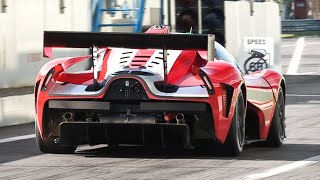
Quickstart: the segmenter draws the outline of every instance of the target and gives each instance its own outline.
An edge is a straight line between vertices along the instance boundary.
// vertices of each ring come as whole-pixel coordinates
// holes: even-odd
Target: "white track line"
[[[287,97],[320,97],[320,95],[310,95],[296,94],[286,94]]]
[[[296,46],[296,44],[291,44],[287,45],[281,45],[281,47],[289,47]]]
[[[312,157],[304,160],[298,161],[291,163],[278,167],[267,170],[261,173],[254,174],[239,178],[239,179],[252,180],[262,179],[265,178],[280,174],[286,172],[291,171],[295,169],[307,166],[320,162],[320,155],[318,156]],[[281,179],[280,177],[279,179]]]
[[[301,56],[303,51],[304,45],[304,38],[302,37],[300,38],[299,38],[296,44],[296,49],[295,47],[294,53],[289,65],[287,72],[288,75],[293,75],[297,74],[298,67],[300,63]]]
[[[6,143],[16,141],[28,139],[35,138],[35,134],[28,134],[30,135],[26,135],[13,137],[2,139],[0,139],[0,144],[2,143]]]
[[[302,73],[298,73],[297,75],[305,75],[316,74],[318,72],[306,72]]]
[[[320,45],[320,42],[314,42],[312,43],[306,43],[306,45]]]

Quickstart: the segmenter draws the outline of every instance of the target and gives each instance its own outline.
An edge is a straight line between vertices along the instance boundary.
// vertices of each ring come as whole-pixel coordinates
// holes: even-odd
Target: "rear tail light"
[[[37,114],[37,99],[38,93],[40,82],[40,80],[38,80],[35,85],[34,92],[34,98],[35,102],[34,100],[35,104],[35,111]]]
[[[47,89],[48,84],[49,84],[52,79],[55,72],[55,68],[52,68],[48,73],[45,78],[43,84],[41,88],[41,91],[46,91]]]
[[[215,94],[214,88],[210,79],[206,73],[202,70],[200,69],[199,73],[200,77],[203,81],[209,94]]]
[[[203,79],[206,85],[209,89],[212,89],[212,87],[207,77],[205,76],[203,76]]]

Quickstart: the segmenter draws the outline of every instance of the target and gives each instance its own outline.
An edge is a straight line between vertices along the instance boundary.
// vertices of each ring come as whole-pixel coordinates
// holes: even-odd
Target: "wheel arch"
[[[216,134],[216,139],[219,143],[223,144],[225,141],[228,134],[235,108],[238,97],[240,89],[243,93],[245,104],[247,106],[246,98],[247,100],[247,95],[246,86],[243,77],[240,72],[236,67],[229,63],[221,60],[215,60],[217,61],[208,62],[205,67],[200,68],[203,72],[207,74],[212,84],[215,88],[215,94],[209,98],[212,103],[212,113],[214,117],[214,123]],[[224,93],[223,87],[232,87],[232,93],[230,97],[231,99],[230,108],[228,112],[228,116],[224,115],[223,105],[223,101],[222,101]]]

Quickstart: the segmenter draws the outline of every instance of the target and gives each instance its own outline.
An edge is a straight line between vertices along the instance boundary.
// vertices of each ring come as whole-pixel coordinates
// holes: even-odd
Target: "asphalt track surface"
[[[7,138],[20,137],[34,134],[34,124],[29,124],[0,128],[0,179],[123,179],[315,179],[320,179],[320,76],[312,76],[287,76],[287,89],[286,109],[287,137],[282,147],[278,148],[270,148],[254,145],[247,145],[239,157],[225,157],[219,153],[203,148],[191,151],[170,151],[145,149],[141,147],[119,147],[111,148],[104,146],[83,146],[78,148],[75,154],[68,155],[44,154],[40,153],[32,136],[20,140]]]

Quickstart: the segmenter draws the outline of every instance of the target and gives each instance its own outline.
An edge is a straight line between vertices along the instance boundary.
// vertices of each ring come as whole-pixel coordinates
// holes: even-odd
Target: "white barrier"
[[[5,126],[21,124],[33,122],[34,120],[35,115],[34,110],[34,102],[33,98],[34,98],[33,94],[28,94],[26,95],[12,96],[4,97],[0,98],[0,127]]]
[[[269,52],[271,57],[272,61],[270,61],[270,68],[274,69],[280,72],[282,71],[281,56],[280,52],[281,36],[281,18],[279,14],[279,6],[277,3],[269,2],[254,2],[252,5],[248,2],[243,1],[233,2],[229,1],[225,1],[225,25],[226,47],[235,57],[239,62],[240,66],[243,68],[245,60],[246,60],[249,52],[243,47],[243,39],[248,38],[261,38],[268,39],[272,38],[273,42],[274,50],[273,52]]]
[[[0,88],[19,87],[33,85],[38,70],[49,60],[42,57],[43,30],[74,31],[90,31],[90,1],[84,0],[63,0],[64,4],[59,4],[63,1],[39,0],[11,0],[7,2],[6,13],[0,13],[0,20],[1,24],[0,29]],[[55,57],[76,55],[74,52],[66,51],[58,51],[54,53]],[[77,55],[83,55],[89,52],[83,50],[77,53]]]

